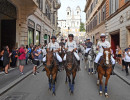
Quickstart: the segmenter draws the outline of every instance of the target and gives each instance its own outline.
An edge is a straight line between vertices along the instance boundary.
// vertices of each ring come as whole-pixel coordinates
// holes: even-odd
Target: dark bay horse
[[[75,80],[77,69],[78,64],[76,64],[76,58],[74,56],[73,52],[67,52],[66,55],[65,70],[66,70],[66,82],[67,84],[67,79],[68,77],[69,85],[70,94],[73,94],[74,90],[74,86]],[[71,74],[72,76],[72,81],[71,78]]]
[[[51,88],[53,93],[51,94],[55,95],[55,84],[58,71],[58,65],[56,61],[56,58],[54,57],[53,50],[51,51],[47,51],[47,53],[46,58],[47,62],[45,66],[46,74],[48,78],[49,84],[49,89],[51,92]]]
[[[104,75],[106,77],[105,84],[105,97],[108,97],[107,89],[108,81],[112,72],[112,68],[111,57],[111,48],[102,48],[104,49],[102,59],[101,57],[100,63],[97,70],[98,74],[98,78],[97,85],[99,82],[99,94],[101,97],[103,93],[102,90],[103,81],[102,80]]]

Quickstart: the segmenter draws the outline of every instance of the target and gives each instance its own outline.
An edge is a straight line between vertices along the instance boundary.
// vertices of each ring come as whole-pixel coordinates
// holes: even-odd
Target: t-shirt
[[[37,52],[39,51],[33,51],[34,59],[34,60],[38,60],[38,56],[34,55],[39,53]]]
[[[53,48],[54,51],[59,49],[59,44],[57,42],[53,43],[51,43],[53,42],[49,43],[47,49],[48,47],[51,51]]]
[[[128,52],[125,52],[125,60],[124,58],[125,62],[130,62],[130,55],[129,57],[130,53],[130,52],[126,53]],[[129,55],[128,56],[128,54],[129,54]]]
[[[69,42],[71,41],[68,41],[65,46],[65,48],[68,48],[68,51],[72,51],[73,49],[77,48],[76,42],[75,41]]]
[[[99,41],[97,45],[99,48],[99,52],[102,53],[103,53],[103,48],[102,47],[106,48],[110,48],[111,46],[109,42],[107,41],[104,42],[100,41]]]
[[[20,48],[19,51],[21,54],[19,57],[20,60],[25,60],[26,58],[25,50],[22,48]]]
[[[86,48],[91,48],[93,44],[92,42],[88,42],[84,44],[88,47]]]

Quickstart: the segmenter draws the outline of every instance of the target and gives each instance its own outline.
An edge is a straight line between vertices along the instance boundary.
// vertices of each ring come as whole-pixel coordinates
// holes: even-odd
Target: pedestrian
[[[122,71],[124,71],[125,67],[125,51],[123,51],[122,56]]]
[[[38,46],[34,47],[33,52],[33,57],[34,55],[33,60],[33,65],[34,63],[33,71],[33,75],[36,75],[37,69],[37,65],[38,67],[40,63],[38,57],[41,53],[40,52],[38,53],[37,49],[38,51],[38,47],[36,47]]]
[[[28,63],[28,59],[29,53],[28,46],[27,44],[25,49],[26,57],[26,66]]]
[[[43,58],[43,55],[41,45],[38,45],[37,48],[37,52],[40,53],[38,57],[39,61],[41,62]]]
[[[16,67],[16,63],[18,55],[17,52],[17,48],[14,47],[12,51],[12,56],[11,57],[12,61],[11,65],[12,67]]]
[[[4,70],[3,61],[4,49],[3,47],[0,52],[0,67],[2,71]]]
[[[122,51],[120,47],[117,45],[118,53],[118,58],[117,56],[118,62],[121,66],[122,64],[122,58],[121,54],[122,56]]]
[[[126,76],[130,75],[129,74],[128,69],[128,65],[130,68],[130,48],[128,48],[128,49],[125,53],[125,64]]]
[[[13,53],[9,53],[9,47],[7,45],[4,50],[3,59],[3,65],[5,68],[5,73],[7,76],[9,67],[10,62],[10,58],[12,54]]]
[[[23,46],[22,44],[18,52],[19,60],[19,69],[21,74],[23,74],[23,70],[25,65],[26,56],[26,52],[24,48],[24,44]]]

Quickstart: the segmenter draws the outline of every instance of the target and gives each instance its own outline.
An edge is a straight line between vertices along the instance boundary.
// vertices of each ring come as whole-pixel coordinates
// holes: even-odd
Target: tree
[[[85,23],[81,22],[80,27],[80,32],[85,32],[85,29],[84,24]]]

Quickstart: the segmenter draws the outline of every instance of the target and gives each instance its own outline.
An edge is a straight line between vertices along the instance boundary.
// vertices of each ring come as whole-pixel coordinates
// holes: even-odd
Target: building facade
[[[69,7],[67,7],[66,12],[66,19],[62,20],[58,20],[58,27],[60,27],[61,31],[61,36],[63,37],[67,37],[68,35],[68,34],[72,33],[70,34],[74,34],[74,36],[79,36],[80,29],[81,19],[81,10],[79,6],[77,6],[77,7],[74,12],[74,10],[73,10]]]
[[[86,6],[84,12],[85,10],[86,16],[86,34],[87,32],[86,36],[91,38],[93,43],[97,44],[96,43],[98,42],[100,35],[100,33],[105,33],[105,28],[106,12],[106,0],[87,0]]]
[[[8,46],[12,49],[14,47],[18,47],[22,44],[26,45],[35,44],[39,44],[48,43],[49,41],[50,36],[57,33],[57,11],[60,7],[61,4],[60,4],[59,0],[0,0],[0,48],[1,48],[6,45],[10,45]]]
[[[116,46],[118,45],[123,49],[129,46],[130,44],[130,10],[130,1],[128,0],[87,0],[86,7],[85,6],[86,18],[86,30],[87,36],[90,36],[92,38],[93,42],[97,43],[98,40],[101,33],[106,33],[107,37],[105,38],[111,42],[111,46],[115,53]]]

